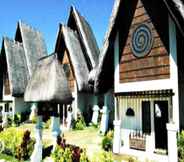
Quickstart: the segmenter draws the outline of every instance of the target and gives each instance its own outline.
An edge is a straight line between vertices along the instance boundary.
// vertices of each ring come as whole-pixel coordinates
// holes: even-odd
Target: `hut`
[[[97,43],[90,26],[86,20],[79,13],[74,7],[71,7],[70,13],[67,26],[60,24],[56,42],[55,51],[58,55],[58,57],[61,61],[65,70],[70,89],[72,94],[75,99],[72,105],[73,115],[74,113],[74,118],[77,118],[77,113],[80,112],[84,116],[87,123],[90,122],[92,114],[92,110],[94,106],[97,107],[98,101],[98,97],[94,95],[92,86],[88,85],[88,77],[90,72],[98,63],[98,59],[99,51]]]
[[[42,135],[42,125],[43,117],[49,112],[48,116],[51,116],[52,133],[54,140],[54,146],[55,146],[57,138],[60,134],[61,133],[60,126],[60,113],[62,110],[63,105],[67,105],[72,103],[73,98],[69,88],[68,85],[64,70],[63,71],[63,66],[58,58],[58,55],[55,53],[53,54],[40,59],[32,76],[27,85],[24,96],[25,102],[32,103],[37,103],[37,110],[38,117],[37,115],[36,132],[36,142],[34,151],[31,157],[31,162],[37,161],[41,161],[42,157],[42,141],[41,143]]]
[[[184,43],[183,32],[184,14],[184,6],[182,1],[168,0],[159,1],[157,0],[136,0],[132,1],[128,0],[116,0],[113,9],[108,30],[105,39],[103,48],[99,59],[99,63],[96,74],[95,83],[95,89],[96,93],[104,93],[113,88],[113,92],[115,96],[115,109],[114,132],[114,138],[113,151],[116,153],[125,153],[153,158],[158,161],[168,161],[177,162],[177,156],[176,133],[183,128],[183,113],[184,106],[182,98],[184,97],[183,90],[183,75],[184,65],[183,61]],[[164,155],[158,156],[160,149]]]
[[[31,76],[38,59],[46,55],[47,54],[46,49],[45,43],[41,34],[41,33],[34,29],[30,26],[26,24],[19,21],[17,27],[15,37],[15,41],[8,38],[3,38],[0,60],[1,70],[0,69],[1,82],[0,87],[1,94],[0,109],[4,115],[5,112],[11,114],[19,113],[27,111],[31,111],[29,109],[30,105],[25,103],[23,97],[26,85],[28,81]]]

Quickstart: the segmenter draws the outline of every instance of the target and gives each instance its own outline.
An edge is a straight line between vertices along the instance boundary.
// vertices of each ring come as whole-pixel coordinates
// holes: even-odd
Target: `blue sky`
[[[0,17],[1,22],[0,25],[0,43],[2,40],[2,36],[7,36],[11,38],[14,38],[16,28],[17,20],[21,20],[32,26],[36,28],[43,33],[47,46],[47,48],[49,53],[53,52],[55,44],[57,31],[58,29],[58,24],[61,22],[66,24],[69,13],[71,5],[74,5],[85,18],[87,19],[91,26],[96,37],[99,47],[101,48],[103,41],[105,33],[107,29],[114,1],[115,0],[4,0],[1,2]]]

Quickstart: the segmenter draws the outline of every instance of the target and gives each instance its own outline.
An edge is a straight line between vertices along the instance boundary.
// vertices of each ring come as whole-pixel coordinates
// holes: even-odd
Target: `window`
[[[143,101],[142,104],[142,129],[143,133],[148,134],[152,133],[151,132],[151,116],[150,105],[150,101]]]
[[[9,112],[9,106],[7,102],[5,105],[5,112]]]

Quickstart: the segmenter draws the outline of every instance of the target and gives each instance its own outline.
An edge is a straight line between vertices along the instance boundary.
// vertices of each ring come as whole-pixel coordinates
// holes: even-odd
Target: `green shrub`
[[[33,139],[30,138],[30,131],[24,131],[19,129],[19,130],[13,127],[11,128],[9,128],[4,131],[0,133],[0,138],[1,144],[2,142],[4,146],[2,152],[3,153],[9,155],[10,155],[19,159],[20,160],[25,160],[29,158],[33,150],[34,143],[35,143]]]
[[[16,127],[17,126],[21,123],[21,114],[20,113],[16,113],[14,116],[13,121],[13,125],[14,123]]]
[[[23,131],[21,131],[19,130],[18,132],[16,128],[7,128],[7,129],[0,133],[0,141],[4,143],[4,150],[1,152],[15,156],[16,154],[16,148],[21,142],[23,135]]]
[[[26,130],[28,131],[25,131],[21,142],[16,149],[16,158],[19,160],[26,160],[30,158],[28,157],[30,157],[32,153],[34,148],[35,140],[30,138],[30,131]]]
[[[178,142],[177,140],[178,150],[178,154],[179,162],[184,162],[184,131],[182,131],[178,136]]]
[[[63,148],[58,145],[57,145],[54,152],[51,154],[52,159],[53,157],[54,162],[72,162],[72,152],[70,148]]]
[[[83,130],[86,126],[86,124],[84,120],[83,116],[80,115],[80,117],[79,115],[76,121],[74,121],[73,129],[76,130]]]
[[[96,154],[94,154],[92,162],[114,162],[112,155],[112,152],[100,151],[102,152],[100,152]]]
[[[113,138],[113,131],[109,130],[111,131],[107,132],[107,133],[102,140],[102,148],[106,151],[111,151],[112,150]]]
[[[44,128],[47,129],[49,129],[51,125],[51,119],[48,119],[44,124]]]
[[[83,151],[80,156],[80,162],[90,162],[88,158],[86,153],[86,149],[83,149]]]

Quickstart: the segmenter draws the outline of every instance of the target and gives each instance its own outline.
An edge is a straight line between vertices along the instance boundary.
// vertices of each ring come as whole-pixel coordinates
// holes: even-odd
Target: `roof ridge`
[[[36,28],[21,20],[19,20],[18,23],[21,29],[22,25],[32,31],[38,33],[36,34],[41,34],[42,36],[42,32]]]
[[[2,38],[4,39],[3,40],[7,41],[13,44],[15,44],[19,46],[23,47],[23,43],[19,42],[20,41],[15,41],[15,40],[10,38],[6,36]]]

